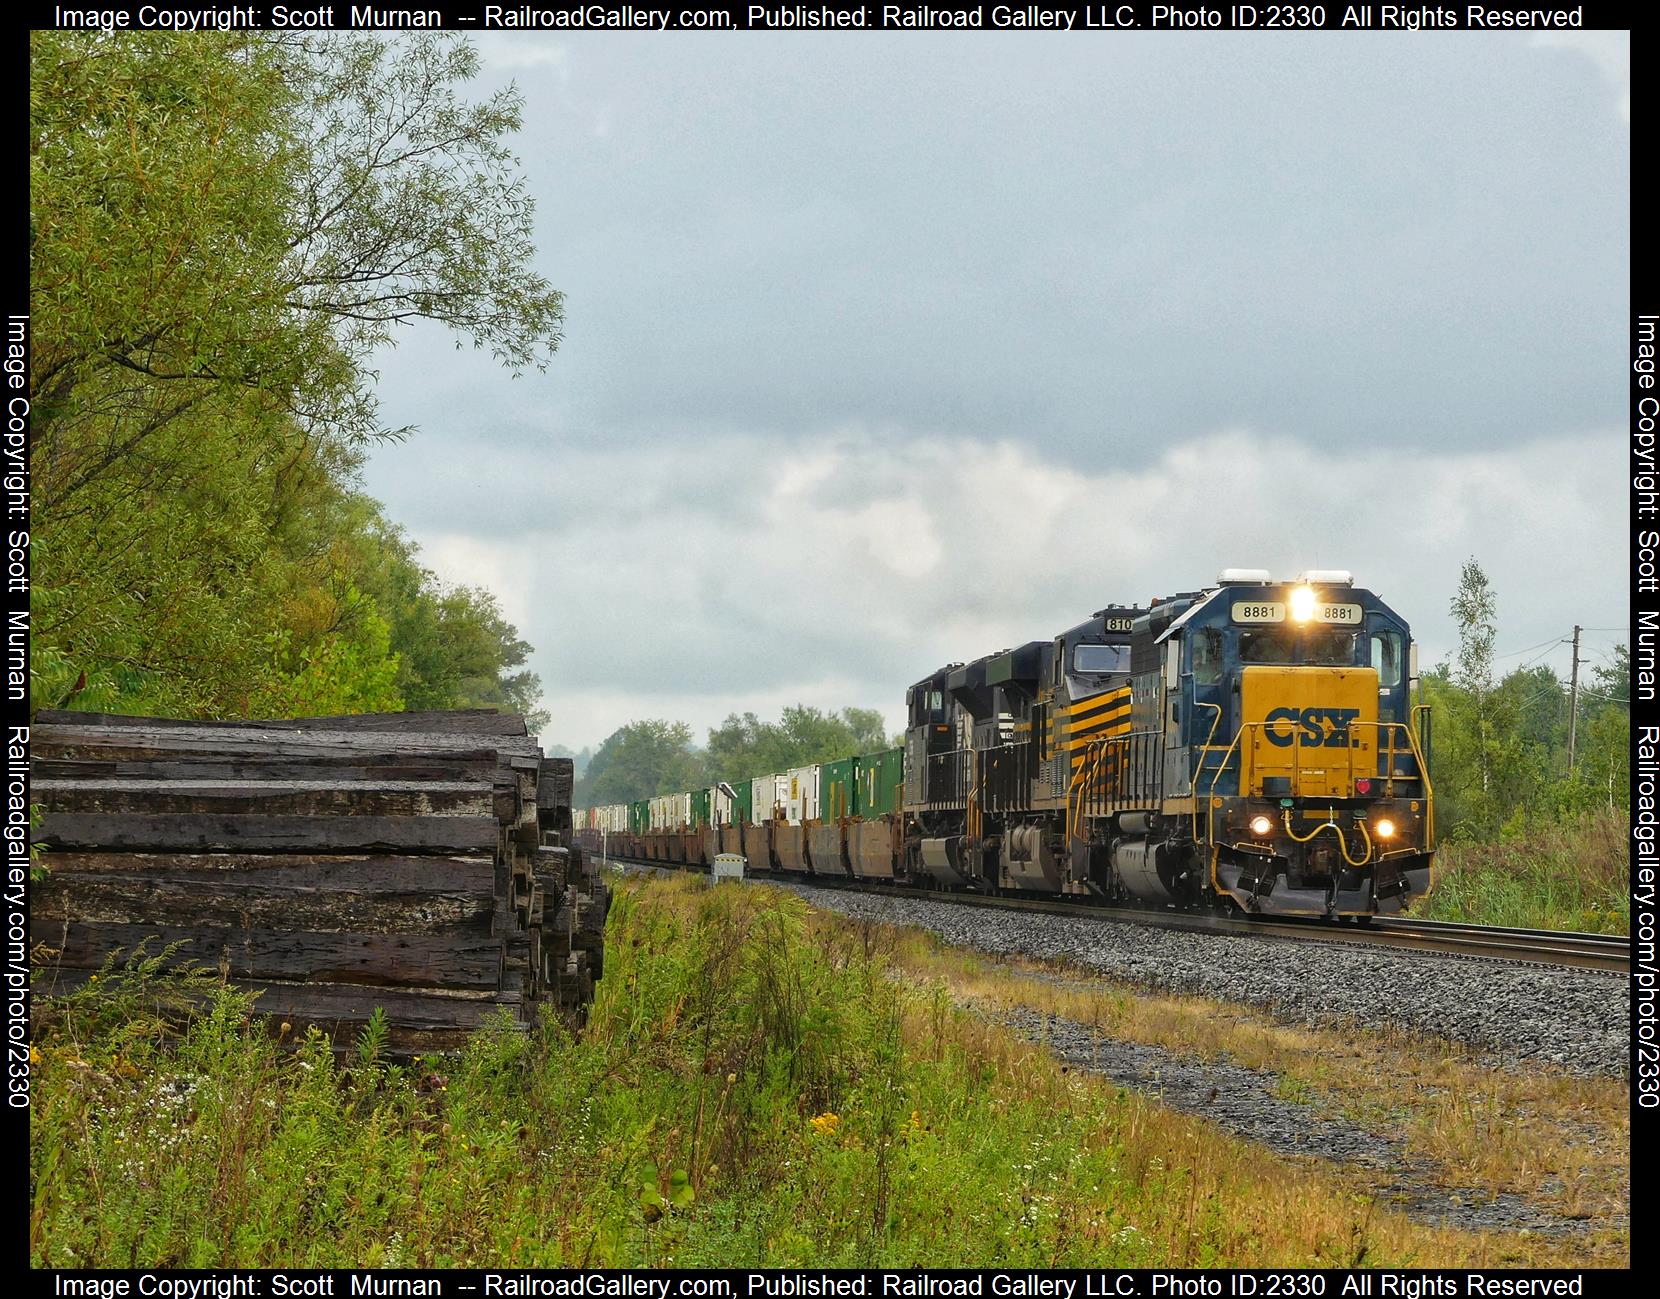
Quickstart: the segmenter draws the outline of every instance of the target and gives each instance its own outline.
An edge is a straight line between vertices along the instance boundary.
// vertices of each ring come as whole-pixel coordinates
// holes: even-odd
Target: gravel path
[[[1063,960],[1136,986],[1264,1006],[1285,1021],[1313,1025],[1354,1022],[1375,1026],[1389,1025],[1457,1040],[1510,1063],[1547,1063],[1578,1073],[1629,1075],[1629,980],[1621,977],[1484,960],[1400,954],[1383,948],[1171,930],[1133,923],[995,910],[918,898],[899,898],[785,881],[767,881],[796,892],[816,907],[857,918],[930,930],[947,942],[997,955]]]

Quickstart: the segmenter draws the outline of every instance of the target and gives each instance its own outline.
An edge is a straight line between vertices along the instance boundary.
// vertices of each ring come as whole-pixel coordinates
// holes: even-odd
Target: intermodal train
[[[1416,702],[1416,651],[1406,621],[1343,570],[1308,571],[1293,580],[1273,580],[1265,570],[1227,569],[1212,587],[1104,609],[1058,635],[939,669],[909,687],[904,747],[577,813],[581,839],[613,855],[689,865],[706,864],[719,852],[743,853],[750,869],[942,889],[1076,895],[1163,907],[1218,907],[1268,915],[1357,921],[1398,911],[1430,890],[1435,841],[1428,709]]]

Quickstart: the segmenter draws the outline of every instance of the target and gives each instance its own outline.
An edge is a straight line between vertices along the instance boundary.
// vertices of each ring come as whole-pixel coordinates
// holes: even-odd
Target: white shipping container
[[[732,821],[732,801],[716,786],[709,790],[712,822],[716,825],[730,825]]]
[[[818,819],[820,812],[820,766],[814,765],[789,770],[786,774],[785,805],[789,822],[799,824],[805,821]]]
[[[681,793],[672,796],[672,815],[674,819],[674,828],[680,830],[689,829],[692,823],[691,798],[690,793]]]
[[[755,778],[752,782],[752,820],[757,824],[772,820],[778,806],[787,802],[788,778],[782,775],[769,775]]]

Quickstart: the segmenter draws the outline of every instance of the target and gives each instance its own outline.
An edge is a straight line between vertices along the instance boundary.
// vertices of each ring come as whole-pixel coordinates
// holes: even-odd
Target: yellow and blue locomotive
[[[942,669],[909,690],[904,799],[904,876],[943,886],[1089,894],[1162,905],[1234,904],[1253,913],[1339,918],[1394,912],[1429,888],[1435,841],[1425,713],[1412,704],[1414,654],[1407,623],[1343,571],[1317,571],[1277,583],[1261,570],[1225,570],[1211,589],[1161,598],[1144,607],[1111,607],[1057,637]]]

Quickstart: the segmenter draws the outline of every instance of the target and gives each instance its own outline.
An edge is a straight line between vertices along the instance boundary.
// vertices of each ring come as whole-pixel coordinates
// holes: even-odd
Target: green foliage
[[[686,723],[649,720],[627,724],[608,737],[592,755],[576,798],[583,805],[600,805],[631,802],[660,793],[685,791],[705,783],[704,769],[700,756],[691,747],[691,729]]]
[[[456,90],[479,70],[477,50],[453,35],[341,41],[282,33],[189,34],[41,32],[31,34],[31,286],[36,312],[37,416],[46,453],[40,505],[53,511],[181,414],[208,400],[282,412],[307,433],[352,441],[378,432],[363,366],[402,320],[437,319],[516,369],[540,361],[559,341],[561,297],[530,269],[532,207],[501,137],[519,128],[520,100],[512,90],[471,105]]]
[[[778,724],[762,722],[752,713],[730,716],[718,727],[709,732],[707,751],[709,769],[725,779],[743,779],[887,748],[879,711],[847,707],[838,714],[828,714],[811,707],[799,705],[784,708]]]
[[[679,793],[711,785],[717,780],[742,780],[888,747],[880,711],[850,707],[836,714],[801,705],[785,707],[778,723],[762,722],[755,714],[731,715],[719,727],[709,730],[707,750],[693,748],[691,728],[684,723],[655,720],[627,724],[606,739],[580,772],[575,797],[577,806],[598,806],[635,801],[658,794]]]
[[[1608,822],[1629,812],[1629,650],[1620,644],[1581,681],[1574,766],[1568,763],[1570,689],[1549,666],[1523,663],[1497,679],[1493,655],[1499,600],[1474,558],[1465,565],[1453,612],[1460,624],[1460,648],[1455,660],[1424,673],[1421,694],[1433,711],[1432,763],[1442,852],[1429,914],[1489,923],[1599,929],[1626,925],[1629,905],[1608,881],[1624,860],[1624,849],[1603,831]]]
[[[460,707],[493,707],[526,715],[532,735],[547,723],[547,714],[537,710],[541,684],[535,674],[522,668],[531,648],[503,617],[493,594],[480,587],[448,587],[420,563],[418,549],[402,529],[384,518],[377,503],[356,495],[344,498],[340,506],[342,535],[337,545],[354,578],[388,620],[391,645],[397,653],[396,687],[405,707],[418,710]]]
[[[1204,1169],[1175,1167],[1170,1143],[1197,1121],[1174,1117],[1162,1128],[1151,1106],[1081,1077],[952,1004],[942,987],[912,988],[887,978],[890,935],[852,922],[813,923],[798,899],[777,891],[680,883],[621,890],[609,922],[607,974],[580,1042],[550,1022],[526,1034],[504,1019],[475,1036],[457,1057],[385,1069],[366,1029],[352,1069],[333,1068],[326,1043],[314,1033],[289,1051],[247,1020],[248,999],[230,989],[211,994],[172,1047],[121,1008],[44,1024],[31,1120],[30,1259],[35,1266],[683,1266],[1123,1266],[1210,1262],[1327,1264],[1350,1227],[1363,1229],[1371,1208],[1307,1196],[1332,1222],[1287,1245],[1249,1211],[1287,1192],[1255,1182],[1263,1164],[1212,1141]]]
[[[1468,563],[1454,613],[1463,620],[1461,646],[1456,663],[1431,669],[1422,680],[1423,701],[1433,707],[1433,767],[1439,832],[1444,840],[1488,841],[1528,834],[1538,827],[1600,809],[1614,813],[1629,809],[1629,651],[1617,645],[1607,662],[1594,666],[1581,688],[1575,761],[1571,773],[1568,764],[1570,689],[1550,667],[1523,663],[1496,681],[1491,653],[1498,600],[1474,559]]]
[[[372,1069],[380,1060],[389,1037],[389,1029],[383,1008],[376,1006],[358,1036],[356,1044],[357,1060],[360,1069]]]
[[[1630,908],[1626,817],[1603,809],[1569,819],[1521,826],[1518,834],[1492,843],[1455,842],[1445,847],[1436,861],[1437,880],[1425,916],[1435,919],[1516,927],[1629,934]]]
[[[518,101],[510,91],[470,105],[458,89],[478,68],[468,44],[449,38],[337,41],[281,34],[35,32],[31,36],[30,241],[34,500],[32,704],[213,718],[493,704],[534,715],[540,684],[522,666],[529,651],[486,591],[440,586],[374,504],[349,488],[366,440],[378,433],[365,361],[401,320],[439,319],[515,368],[540,362],[559,340],[560,297],[528,268],[531,210],[500,137],[518,126]]]

